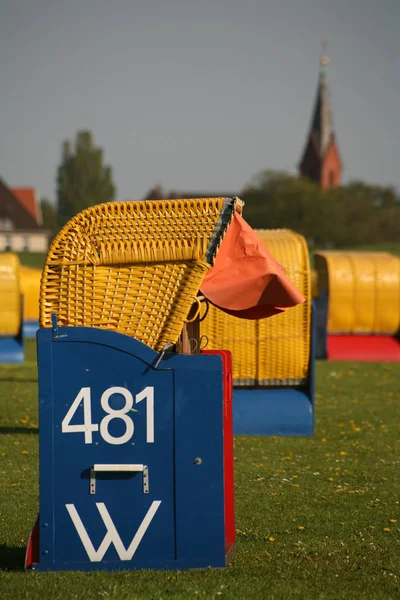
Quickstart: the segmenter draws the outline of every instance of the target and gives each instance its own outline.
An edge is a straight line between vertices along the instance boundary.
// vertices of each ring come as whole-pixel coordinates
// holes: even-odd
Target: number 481
[[[117,445],[123,444],[127,442],[132,438],[134,431],[134,424],[132,419],[127,413],[133,409],[133,397],[130,391],[125,388],[116,386],[109,388],[103,392],[100,402],[103,409],[107,414],[100,422],[100,434],[106,443]],[[92,423],[91,414],[91,391],[90,387],[82,387],[62,421],[62,433],[71,433],[84,432],[85,444],[92,444],[92,432],[99,431],[99,424]],[[146,398],[146,439],[147,443],[154,443],[154,387],[146,387],[135,396],[135,405]],[[125,425],[125,433],[120,436],[114,436],[109,433],[109,424],[114,419],[119,419],[123,421]],[[123,396],[125,400],[125,405],[120,409],[112,409],[109,402],[111,395],[118,394]],[[70,421],[83,401],[83,424],[70,425]]]

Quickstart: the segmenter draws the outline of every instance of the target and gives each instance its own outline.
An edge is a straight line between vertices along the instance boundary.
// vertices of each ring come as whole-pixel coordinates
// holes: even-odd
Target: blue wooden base
[[[0,364],[19,364],[23,363],[25,359],[24,346],[24,334],[22,320],[21,320],[18,334],[15,336],[0,337]],[[23,313],[23,298],[22,294],[20,299],[21,307],[21,316]]]
[[[314,416],[313,405],[306,389],[299,388],[249,389],[235,388],[233,395],[233,413],[234,435],[286,436],[308,436],[314,434]]]
[[[233,419],[234,435],[287,436],[309,436],[314,434],[314,400],[315,378],[315,362],[317,323],[315,307],[313,302],[312,307],[311,332],[311,346],[307,380],[303,386],[294,387],[248,388],[236,387],[233,393]]]
[[[214,560],[210,566],[210,560],[208,555],[200,558],[184,559],[174,559],[174,558],[162,560],[157,558],[144,560],[133,565],[119,560],[110,560],[97,563],[81,562],[82,561],[70,562],[59,562],[52,565],[41,563],[35,565],[30,569],[33,571],[45,572],[52,571],[83,571],[87,572],[94,571],[120,571],[149,569],[154,570],[176,570],[181,571],[195,569],[223,568],[227,567],[230,561],[234,557],[234,552],[218,560]]]
[[[39,375],[40,465],[40,520],[37,558],[26,567],[39,571],[81,570],[182,569],[226,566],[234,548],[226,548],[225,531],[223,396],[222,357],[215,355],[194,355],[158,354],[137,340],[117,333],[92,328],[74,327],[58,328],[55,322],[52,329],[40,329],[37,335]]]
[[[19,364],[24,362],[24,353],[23,340],[19,336],[12,338],[0,338],[0,364]]]
[[[27,338],[36,338],[36,333],[39,328],[39,322],[35,320],[27,320],[23,322],[23,327],[24,337]]]

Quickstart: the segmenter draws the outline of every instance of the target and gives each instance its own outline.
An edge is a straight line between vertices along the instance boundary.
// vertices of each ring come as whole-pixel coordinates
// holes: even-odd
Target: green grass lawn
[[[316,436],[311,438],[281,438],[239,437],[235,442],[237,555],[228,569],[185,572],[59,573],[24,573],[23,562],[27,539],[38,509],[38,462],[37,383],[34,342],[28,339],[26,366],[0,368],[0,597],[7,599],[27,598],[40,600],[97,599],[101,598],[118,600],[187,598],[290,599],[400,599],[400,364],[317,363]]]
[[[46,258],[46,253],[24,252],[18,252],[17,254],[19,257],[22,265],[35,268],[42,269]]]
[[[347,247],[346,250],[362,251],[375,252],[382,251],[391,253],[396,255],[400,255],[400,242],[381,242],[383,243],[368,244],[352,247]],[[341,248],[337,250],[342,250]]]

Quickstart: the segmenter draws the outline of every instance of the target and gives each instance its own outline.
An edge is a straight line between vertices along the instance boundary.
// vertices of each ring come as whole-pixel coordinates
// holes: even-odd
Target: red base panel
[[[39,515],[37,515],[34,525],[29,537],[25,558],[25,569],[30,569],[34,570],[35,564],[39,563],[39,524],[40,522]]]
[[[215,354],[221,356],[223,364],[224,388],[224,413],[223,417],[224,427],[224,486],[225,508],[225,544],[227,555],[231,555],[234,551],[236,534],[235,523],[234,490],[234,464],[233,441],[233,427],[232,404],[233,387],[232,372],[232,356],[230,351],[222,350],[203,350],[201,354]]]
[[[396,362],[400,361],[400,338],[381,335],[375,335],[371,336],[365,335],[333,335],[329,334],[327,337],[327,352],[328,360],[357,361],[384,362]]]

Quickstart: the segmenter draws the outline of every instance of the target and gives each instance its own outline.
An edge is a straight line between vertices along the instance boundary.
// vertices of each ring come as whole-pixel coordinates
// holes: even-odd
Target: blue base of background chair
[[[252,388],[236,387],[233,392],[233,421],[234,435],[288,436],[310,436],[314,434],[314,405],[315,383],[315,359],[317,335],[317,315],[314,301],[312,307],[311,330],[310,335],[311,345],[307,380],[302,386],[294,387],[256,387]]]
[[[328,354],[327,345],[328,345],[327,338],[327,330],[328,310],[329,302],[328,291],[325,291],[318,296],[313,302],[315,308],[316,334],[315,350],[317,359],[327,359]]]
[[[23,327],[24,337],[27,338],[36,338],[36,333],[39,328],[39,322],[35,320],[29,320],[25,321],[24,322]]]
[[[13,338],[0,338],[0,364],[19,364],[24,362],[24,351],[23,340],[20,335]]]
[[[233,413],[234,435],[288,436],[308,436],[314,434],[314,412],[312,403],[306,388],[261,388],[245,389],[235,388],[233,394]]]

